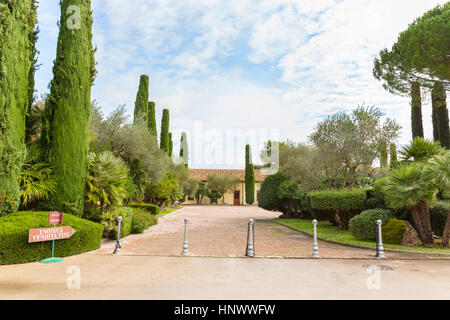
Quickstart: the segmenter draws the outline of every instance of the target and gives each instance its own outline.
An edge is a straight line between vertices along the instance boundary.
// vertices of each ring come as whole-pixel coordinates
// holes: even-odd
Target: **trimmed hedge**
[[[160,207],[152,204],[147,204],[144,203],[140,204],[131,204],[127,206],[133,208],[138,208],[147,210],[148,211],[153,215],[158,215],[160,212]]]
[[[103,237],[111,239],[117,239],[118,223],[117,218],[122,215],[122,222],[121,239],[127,236],[131,233],[132,225],[133,209],[128,207],[119,207],[117,208],[113,208],[103,213],[102,218],[101,224],[103,225],[104,229],[103,233]]]
[[[352,190],[342,189],[340,190],[335,190],[313,191],[308,194],[310,201],[310,205],[313,211],[320,212],[328,215],[328,219],[333,222],[334,218],[333,215],[337,216],[339,221],[336,221],[340,228],[344,229],[348,229],[348,224],[351,218],[361,212],[365,208],[366,194],[366,189],[354,189]]]
[[[434,203],[430,209],[430,218],[433,232],[438,236],[442,236],[443,234],[447,218],[450,210],[450,206],[449,202],[443,201],[438,201]]]
[[[52,242],[50,241],[34,243],[28,243],[28,239],[29,229],[50,227],[48,224],[48,218],[49,212],[33,212],[25,211],[11,214],[0,218],[0,265],[9,264],[17,264],[38,261],[50,257]],[[99,224],[68,214],[64,214],[63,222],[63,226],[72,226],[76,231],[70,239],[60,240],[55,241],[55,256],[64,257],[99,249],[102,237],[103,227]]]
[[[406,229],[404,220],[392,219],[391,219],[385,224],[387,225],[382,226],[382,238],[384,243],[391,244],[401,244],[403,239],[403,235],[404,235]]]
[[[142,233],[151,226],[156,224],[158,223],[158,219],[147,211],[143,209],[134,209],[132,220],[131,233],[133,234],[137,234]]]
[[[351,219],[349,224],[350,230],[355,238],[360,240],[375,241],[376,239],[376,232],[377,228],[376,221],[379,219],[385,224],[394,217],[393,213],[389,210],[380,208],[363,211],[361,214],[356,216]]]

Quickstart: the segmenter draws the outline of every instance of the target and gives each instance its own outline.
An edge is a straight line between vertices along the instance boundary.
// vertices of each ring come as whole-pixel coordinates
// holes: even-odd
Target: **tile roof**
[[[239,178],[241,182],[245,182],[245,170],[241,169],[189,169],[191,177],[199,181],[206,181],[209,174],[210,175],[221,175],[219,176],[227,175]],[[257,182],[262,182],[266,178],[262,174],[261,170],[254,170],[255,180]]]

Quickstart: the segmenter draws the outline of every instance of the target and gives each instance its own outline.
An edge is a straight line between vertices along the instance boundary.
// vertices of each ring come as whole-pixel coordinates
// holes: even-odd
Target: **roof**
[[[227,175],[240,178],[241,183],[245,181],[245,170],[241,169],[189,169],[191,177],[196,180],[201,181],[206,181],[209,174],[210,175],[218,175],[223,176]],[[254,170],[255,182],[262,182],[266,178],[262,174],[261,170]]]

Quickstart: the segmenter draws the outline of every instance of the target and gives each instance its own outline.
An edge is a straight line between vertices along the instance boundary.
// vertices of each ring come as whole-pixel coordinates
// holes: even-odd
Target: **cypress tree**
[[[180,143],[180,150],[179,155],[185,165],[186,168],[188,168],[188,151],[187,136],[186,132],[182,132]]]
[[[151,132],[153,135],[153,136],[157,137],[157,130],[156,115],[156,111],[155,102],[151,101],[149,102],[148,121],[148,127]]]
[[[250,145],[246,145],[246,149],[245,170],[245,187],[246,199],[246,203],[250,205],[254,203],[255,183],[254,172],[254,168],[252,163]]]
[[[417,81],[411,84],[411,115],[412,135],[413,139],[416,137],[424,137],[422,119],[422,105],[421,98],[420,85]]]
[[[149,79],[148,75],[143,74],[145,75],[141,75],[140,80],[139,87],[136,98],[134,112],[134,121],[135,123],[139,117],[144,123],[148,124],[149,102],[148,104],[149,92]]]
[[[17,210],[20,199],[19,178],[25,150],[25,118],[29,103],[28,96],[29,77],[31,65],[30,57],[32,53],[32,45],[29,39],[30,33],[34,31],[36,22],[36,7],[33,0],[12,1],[8,0],[0,0],[0,216]]]
[[[169,150],[168,154],[170,158],[172,155],[173,150],[173,146],[172,133],[169,133]]]
[[[397,155],[396,146],[393,142],[391,145],[390,143],[390,167],[394,169],[397,168],[398,164],[398,160]]]
[[[437,112],[435,102],[432,98],[432,116],[433,134],[433,140],[435,141],[439,141],[439,134],[438,123]]]
[[[435,82],[433,86],[432,93],[432,103],[434,114],[433,129],[434,137],[438,139],[443,147],[450,149],[450,143],[449,122],[448,111],[446,103],[446,93],[443,84],[440,82]]]
[[[388,162],[388,155],[387,146],[386,142],[382,142],[380,146],[380,164],[381,168],[387,168]]]
[[[169,152],[169,110],[167,109],[163,109],[163,113],[161,123],[160,144],[160,149],[164,151],[168,154]]]
[[[53,173],[58,185],[56,193],[47,205],[52,209],[82,215],[83,209],[86,171],[89,136],[89,122],[91,106],[91,88],[96,75],[94,53],[92,45],[92,23],[91,0],[60,0],[61,15],[56,58],[53,69],[53,79],[50,84],[50,93],[48,101],[43,117],[43,130],[41,138],[46,158],[53,166]]]

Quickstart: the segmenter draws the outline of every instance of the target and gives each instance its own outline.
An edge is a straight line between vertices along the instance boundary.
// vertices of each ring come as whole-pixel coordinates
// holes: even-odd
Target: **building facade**
[[[246,205],[245,198],[246,197],[245,190],[245,170],[235,169],[189,169],[192,178],[207,185],[207,179],[208,175],[216,175],[223,176],[227,175],[239,178],[239,182],[236,186],[233,192],[227,192],[224,196],[225,204],[238,206],[242,205]],[[254,201],[253,205],[258,205],[258,192],[260,189],[261,184],[265,177],[261,174],[261,170],[254,170],[255,180],[255,190]],[[184,204],[197,204],[196,199],[188,199]],[[210,199],[205,196],[201,204],[210,204]],[[222,203],[222,199],[218,199],[218,203]]]

